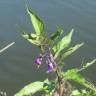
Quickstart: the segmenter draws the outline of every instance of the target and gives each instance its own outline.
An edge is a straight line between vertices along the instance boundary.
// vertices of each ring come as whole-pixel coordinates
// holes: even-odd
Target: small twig
[[[9,44],[2,49],[0,50],[0,54],[1,53],[10,47],[14,44],[16,43],[14,42],[13,42]]]
[[[78,73],[79,72],[89,67],[96,62],[96,59],[92,60],[92,61],[85,64],[83,64],[82,68],[78,69]]]

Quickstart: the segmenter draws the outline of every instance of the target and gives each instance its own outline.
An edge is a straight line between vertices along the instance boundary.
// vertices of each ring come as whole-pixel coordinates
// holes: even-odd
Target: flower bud
[[[35,64],[40,65],[42,64],[42,57],[41,56],[39,57],[35,60]]]
[[[52,72],[54,68],[52,63],[51,62],[48,64],[48,68],[47,73]]]

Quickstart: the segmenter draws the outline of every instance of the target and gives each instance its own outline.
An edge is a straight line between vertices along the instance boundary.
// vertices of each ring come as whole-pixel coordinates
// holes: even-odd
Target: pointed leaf
[[[32,34],[31,32],[31,34],[24,32],[23,31],[22,37],[24,37],[26,39],[31,43],[38,46],[42,45],[46,45],[50,43],[51,43],[51,39],[50,41],[47,37],[37,36],[36,34]]]
[[[55,40],[60,37],[60,35],[64,32],[62,31],[64,30],[59,27],[57,27],[57,31],[51,35],[50,39],[53,40]]]
[[[82,68],[79,69],[79,71],[81,71],[89,67],[93,64],[96,63],[96,59],[91,60],[93,61],[83,64]]]
[[[82,46],[85,44],[83,43],[79,44],[78,44],[73,47],[69,48],[62,56],[62,59],[64,59],[69,56],[76,51]]]
[[[44,83],[43,87],[45,92],[50,93],[54,90],[56,86],[55,87],[56,83],[55,82],[52,82],[48,83]]]
[[[70,96],[96,96],[96,92],[95,94],[91,89],[90,91],[86,89],[79,89],[81,90],[76,89],[74,90],[73,90]]]
[[[95,85],[93,85],[88,81],[80,74],[78,69],[72,69],[70,70],[66,71],[68,72],[63,72],[61,73],[63,77],[67,79],[72,80],[88,88],[96,92],[96,88],[93,86]]]
[[[60,41],[52,48],[55,54],[55,58],[59,55],[60,51],[61,51],[67,47],[68,47],[71,41],[71,39],[74,29],[72,29],[70,33],[64,37],[62,37],[64,38]]]
[[[39,91],[43,90],[43,82],[37,81],[38,82],[34,82],[26,86],[17,93],[16,92],[15,96],[29,96],[34,94]]]
[[[75,89],[77,90],[74,90],[72,91],[71,96],[81,96],[81,92],[80,94],[79,90]]]
[[[23,37],[31,43],[36,45],[40,45],[39,41],[36,39],[40,38],[35,34],[30,34],[25,32],[22,34],[22,38]]]
[[[30,16],[31,20],[31,21],[36,32],[36,35],[44,35],[44,26],[43,22],[31,9],[27,8],[27,11]]]
[[[72,70],[68,70],[68,71],[63,73],[63,75],[66,79],[70,79],[75,81],[81,84],[83,84],[87,81],[81,76],[82,75],[78,73],[78,69],[70,69]]]

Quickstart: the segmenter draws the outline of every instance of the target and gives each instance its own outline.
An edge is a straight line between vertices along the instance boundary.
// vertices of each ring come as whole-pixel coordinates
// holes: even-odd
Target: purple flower
[[[47,73],[52,72],[54,68],[53,64],[51,62],[48,64],[48,68]]]
[[[51,54],[51,49],[49,47],[48,58],[50,61],[51,62],[54,64],[56,64],[54,60],[54,57],[52,53]]]
[[[35,64],[40,65],[42,64],[42,56],[40,56],[35,60]]]

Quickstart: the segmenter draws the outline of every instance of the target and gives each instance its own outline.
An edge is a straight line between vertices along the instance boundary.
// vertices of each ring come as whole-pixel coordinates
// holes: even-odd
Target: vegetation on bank
[[[36,66],[38,66],[38,68],[43,65],[43,61],[46,62],[47,66],[46,75],[51,73],[54,74],[55,78],[52,80],[50,80],[47,78],[46,77],[44,81],[38,81],[30,83],[32,84],[27,85],[23,88],[17,93],[16,92],[15,96],[32,96],[32,95],[41,91],[42,94],[39,95],[46,96],[96,96],[96,87],[90,82],[83,77],[85,76],[82,76],[81,71],[85,70],[93,64],[95,63],[96,65],[96,59],[93,60],[87,63],[82,64],[82,67],[80,68],[75,68],[64,70],[63,71],[64,64],[64,60],[69,56],[79,49],[81,47],[85,44],[83,43],[81,43],[76,45],[72,47],[70,47],[70,44],[72,40],[72,36],[74,32],[74,29],[71,29],[69,33],[62,38],[61,37],[62,33],[63,35],[63,29],[59,27],[57,27],[56,32],[53,33],[49,36],[47,36],[47,33],[45,29],[45,26],[42,20],[29,8],[27,8],[27,12],[29,15],[33,26],[35,30],[35,33],[28,33],[24,32],[22,33],[22,37],[23,37],[27,40],[32,44],[33,44],[40,49],[41,49],[41,53],[39,54],[38,55],[35,61]],[[76,85],[71,84],[72,81],[84,86],[83,88],[79,89],[78,88]]]
[[[30,8],[27,8],[27,13],[28,13],[31,20],[33,26],[35,30],[35,33],[32,33],[22,32],[22,37],[23,37],[32,44],[39,48],[41,51],[40,55],[39,53],[35,61],[35,63],[38,69],[42,66],[43,63],[47,65],[46,75],[49,74],[54,74],[55,79],[50,80],[47,78],[44,79],[46,80],[40,81],[38,80],[27,85],[14,95],[15,96],[32,96],[40,92],[40,95],[37,96],[96,96],[96,86],[87,80],[86,79],[83,75],[82,77],[81,71],[85,70],[93,64],[96,64],[96,59],[93,60],[86,63],[82,64],[80,68],[74,68],[72,67],[71,69],[63,70],[63,68],[65,65],[65,59],[71,55],[85,44],[83,43],[81,43],[70,47],[70,44],[72,40],[72,36],[74,32],[74,29],[72,28],[69,33],[62,38],[63,30],[61,27],[57,27],[56,32],[52,33],[49,37],[45,29],[45,26],[43,22],[38,15],[33,12]],[[78,88],[73,82],[75,82],[79,85],[80,85],[84,86],[82,88]],[[2,93],[2,96],[8,96],[4,93]],[[14,44],[13,42],[11,45],[6,47],[6,49],[12,45]],[[5,49],[1,50],[0,51],[1,52],[3,52]]]

